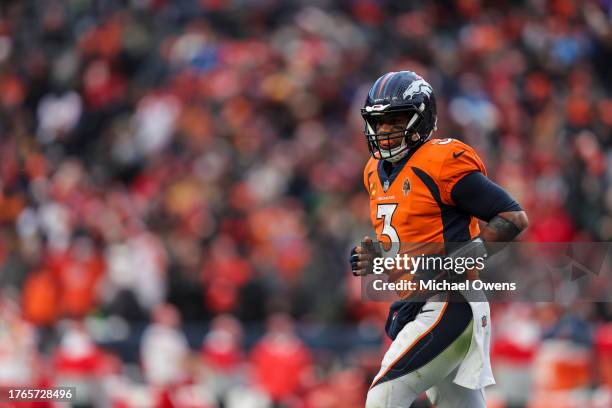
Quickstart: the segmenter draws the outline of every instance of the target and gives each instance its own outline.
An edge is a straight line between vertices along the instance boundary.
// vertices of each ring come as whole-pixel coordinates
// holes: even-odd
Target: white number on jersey
[[[387,236],[391,244],[389,250],[385,250],[385,255],[389,257],[393,257],[399,253],[399,245],[400,241],[398,233],[392,225],[392,218],[395,211],[397,207],[397,204],[379,204],[377,208],[377,219],[383,219],[383,227],[381,235]]]

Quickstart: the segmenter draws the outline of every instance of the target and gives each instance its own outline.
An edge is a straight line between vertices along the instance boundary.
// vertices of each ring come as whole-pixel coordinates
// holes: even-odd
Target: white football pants
[[[380,371],[375,378],[367,395],[366,408],[408,408],[421,393],[426,392],[429,399],[438,408],[486,408],[484,389],[473,390],[454,384],[453,381],[458,367],[467,353],[471,343],[473,321],[469,304],[454,302],[428,302],[423,307],[420,313],[400,331],[383,358]]]

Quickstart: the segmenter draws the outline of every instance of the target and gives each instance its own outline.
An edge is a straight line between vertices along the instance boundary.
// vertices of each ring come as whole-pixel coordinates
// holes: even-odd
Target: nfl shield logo
[[[385,180],[383,184],[383,191],[386,192],[388,190],[389,186],[389,180]]]
[[[487,325],[487,316],[485,315],[486,316],[482,316],[481,323],[483,328],[485,328]]]

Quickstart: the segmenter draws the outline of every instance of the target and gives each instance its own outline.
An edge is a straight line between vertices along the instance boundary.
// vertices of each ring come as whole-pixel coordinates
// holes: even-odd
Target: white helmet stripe
[[[416,113],[414,113],[412,117],[408,123],[406,127],[406,129],[409,129],[414,123],[418,118],[418,114]]]

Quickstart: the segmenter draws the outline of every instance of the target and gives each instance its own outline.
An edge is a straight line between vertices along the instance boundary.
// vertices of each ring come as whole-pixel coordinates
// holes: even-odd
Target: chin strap
[[[383,159],[391,163],[394,163],[399,161],[404,158],[411,149],[410,148],[406,148],[404,151],[390,158]]]
[[[402,142],[406,148],[401,152],[389,158],[381,157],[381,159],[386,161],[392,163],[398,162],[411,152],[417,149],[431,138],[433,131],[425,137],[421,137],[419,134],[419,139],[415,141],[412,140],[412,136],[406,136],[403,142]],[[382,149],[379,148],[382,157]]]

